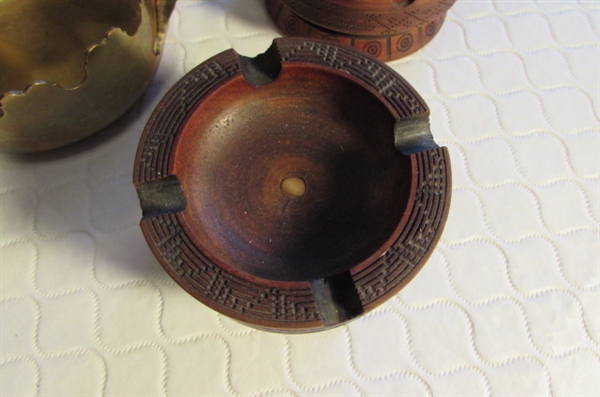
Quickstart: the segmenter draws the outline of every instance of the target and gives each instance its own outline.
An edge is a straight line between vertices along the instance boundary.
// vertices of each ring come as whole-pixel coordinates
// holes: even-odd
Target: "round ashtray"
[[[448,212],[450,196],[450,164],[447,150],[436,145],[429,131],[428,109],[423,100],[403,78],[380,61],[351,48],[320,41],[288,38],[276,40],[268,51],[252,59],[230,50],[211,58],[188,73],[164,97],[149,120],[138,149],[134,178],[143,214],[141,226],[147,242],[163,267],[179,285],[200,301],[223,314],[257,328],[289,332],[312,331],[337,326],[372,309],[399,291],[423,266],[439,238]]]

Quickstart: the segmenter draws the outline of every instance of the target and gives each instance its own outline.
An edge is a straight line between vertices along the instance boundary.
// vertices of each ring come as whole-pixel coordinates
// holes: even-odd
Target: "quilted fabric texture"
[[[288,336],[258,331],[233,322],[192,299],[166,275],[148,249],[138,226],[141,213],[131,181],[134,156],[143,127],[159,99],[183,74],[212,55],[232,47],[249,57],[264,51],[278,34],[261,0],[180,0],[172,17],[160,69],[150,89],[129,113],[98,135],[74,146],[42,155],[0,155],[1,333],[1,395],[146,395],[302,396],[493,395],[599,396],[600,346],[600,167],[599,163],[600,63],[600,8],[597,1],[542,1],[458,0],[438,35],[427,47],[410,57],[390,64],[420,92],[430,107],[432,131],[438,143],[449,148],[453,164],[453,202],[442,240],[424,270],[392,300],[349,325],[317,334]]]

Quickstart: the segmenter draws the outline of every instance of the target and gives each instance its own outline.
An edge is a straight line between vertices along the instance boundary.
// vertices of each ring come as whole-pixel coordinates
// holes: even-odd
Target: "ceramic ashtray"
[[[287,332],[307,332],[334,327],[367,312],[394,295],[414,277],[428,259],[441,234],[449,208],[451,182],[448,150],[438,147],[429,132],[428,109],[423,100],[401,76],[375,58],[351,48],[322,41],[290,38],[276,40],[266,53],[250,59],[230,50],[215,56],[189,72],[164,97],[149,120],[138,149],[133,179],[144,215],[140,225],[152,251],[169,275],[196,299],[223,314],[257,328]]]
[[[391,61],[410,55],[428,44],[439,32],[445,20],[447,12],[457,0],[287,0],[266,0],[266,6],[271,17],[281,32],[288,36],[325,39],[348,45],[368,53],[384,61]]]

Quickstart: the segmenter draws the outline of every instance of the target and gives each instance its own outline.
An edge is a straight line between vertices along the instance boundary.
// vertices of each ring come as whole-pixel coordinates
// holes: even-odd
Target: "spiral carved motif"
[[[299,22],[297,17],[291,16],[286,20],[285,25],[285,32],[289,34],[290,35],[294,35],[298,33],[299,27]]]
[[[404,52],[408,51],[412,46],[413,44],[413,40],[412,35],[408,34],[404,34],[406,35],[401,36],[398,41],[397,47],[399,51]]]
[[[437,30],[437,25],[435,21],[431,21],[427,26],[425,31],[427,35],[432,37],[433,36],[436,34]]]
[[[382,52],[382,45],[381,43],[376,41],[371,41],[373,42],[369,42],[363,47],[363,51],[375,57],[380,57]]]

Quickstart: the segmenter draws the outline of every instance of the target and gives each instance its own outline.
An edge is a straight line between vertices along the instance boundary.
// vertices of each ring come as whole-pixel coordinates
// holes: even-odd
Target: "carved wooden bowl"
[[[163,98],[147,125],[138,150],[134,178],[143,212],[141,227],[150,246],[164,268],[190,294],[221,313],[258,328],[292,332],[313,331],[338,325],[370,310],[392,296],[417,273],[434,248],[445,222],[450,198],[450,168],[447,150],[436,145],[429,132],[428,110],[422,99],[397,73],[375,59],[350,48],[319,41],[279,38],[267,52],[255,58],[245,58],[232,50],[221,53],[192,70]]]
[[[288,36],[324,39],[348,45],[368,53],[385,62],[401,58],[411,54],[420,49],[432,40],[439,31],[444,21],[448,10],[457,0],[289,0],[266,0],[268,12],[281,32]]]

